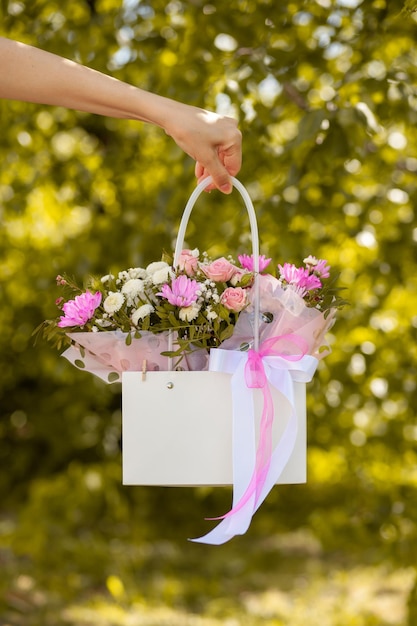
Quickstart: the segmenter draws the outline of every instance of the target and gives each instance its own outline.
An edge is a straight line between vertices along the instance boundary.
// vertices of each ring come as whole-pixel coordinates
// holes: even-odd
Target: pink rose
[[[183,271],[189,276],[194,276],[198,267],[198,251],[192,251],[187,249],[183,249],[180,254],[178,264],[178,268]]]
[[[221,295],[220,302],[228,309],[234,312],[239,312],[243,310],[247,304],[247,292],[243,288],[239,287],[228,287]]]
[[[218,282],[227,282],[234,274],[239,269],[223,257],[222,257],[209,264],[205,265],[201,265],[201,269],[206,276],[211,280]]]

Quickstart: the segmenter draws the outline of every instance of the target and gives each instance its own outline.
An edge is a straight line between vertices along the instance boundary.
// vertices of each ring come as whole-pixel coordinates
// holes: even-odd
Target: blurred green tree
[[[339,271],[351,304],[339,317],[330,338],[333,348],[309,389],[309,485],[274,490],[252,532],[270,533],[307,524],[326,547],[344,549],[372,547],[381,558],[389,557],[400,565],[416,563],[417,513],[415,494],[417,470],[416,373],[417,284],[416,273],[417,117],[416,2],[397,0],[295,0],[282,4],[271,0],[189,1],[95,0],[70,2],[3,0],[0,34],[42,47],[166,96],[237,116],[244,135],[244,163],[239,177],[250,192],[257,210],[263,252],[276,260],[297,262],[309,253],[326,259]],[[32,541],[25,531],[35,511],[40,515],[62,490],[63,507],[72,507],[67,486],[74,490],[72,467],[94,467],[105,476],[114,471],[119,459],[120,391],[74,371],[45,345],[32,345],[31,332],[43,319],[56,315],[54,276],[64,271],[81,277],[91,272],[105,273],[155,260],[155,250],[171,249],[181,212],[194,183],[192,162],[159,129],[132,122],[107,119],[66,110],[4,101],[0,105],[2,123],[0,185],[1,232],[0,237],[0,461],[7,471],[0,474],[0,495],[4,510],[21,507],[22,529],[15,547],[41,560],[46,558],[43,545]],[[245,215],[235,197],[204,197],[187,233],[191,244],[219,254],[248,245]],[[124,506],[143,507],[144,536],[169,532],[167,519],[178,519],[177,494],[143,489],[141,497],[113,486],[110,490]],[[115,510],[109,505],[90,515],[104,515],[109,525]],[[183,493],[184,513],[191,510],[194,499]],[[153,519],[158,506],[167,508],[164,518]],[[221,499],[225,496],[207,491],[201,498]],[[81,485],[78,506],[85,505]]]

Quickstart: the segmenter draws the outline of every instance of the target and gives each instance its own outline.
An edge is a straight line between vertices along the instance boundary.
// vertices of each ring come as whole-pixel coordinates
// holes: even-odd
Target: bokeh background
[[[192,161],[158,128],[50,107],[1,100],[0,171],[0,623],[4,626],[142,626],[306,626],[415,626],[417,622],[417,447],[416,337],[417,319],[417,129],[417,3],[409,0],[211,0],[70,0],[1,0],[0,34],[44,48],[168,97],[236,116],[244,136],[244,161],[239,177],[249,190],[257,211],[263,253],[279,261],[299,262],[309,254],[329,260],[350,303],[339,316],[329,338],[333,348],[308,388],[309,476],[307,485],[276,487],[256,515],[247,534],[219,548],[190,544],[186,539],[209,530],[203,517],[225,510],[231,502],[229,488],[170,489],[121,486],[120,387],[107,385],[72,367],[42,340],[34,344],[32,332],[43,319],[57,316],[55,275],[66,272],[78,277],[150,263],[172,244],[184,205],[195,184]],[[215,192],[202,198],[188,232],[189,244],[218,253],[247,251],[250,234],[238,193],[226,198]]]

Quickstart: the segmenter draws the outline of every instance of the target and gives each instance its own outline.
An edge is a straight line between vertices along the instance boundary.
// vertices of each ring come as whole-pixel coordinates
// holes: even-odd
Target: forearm
[[[196,175],[200,179],[210,174],[216,187],[227,193],[231,191],[229,176],[233,176],[239,171],[241,164],[241,134],[234,119],[225,117],[154,94],[130,85],[94,70],[34,47],[0,37],[0,97],[47,105],[55,105],[101,115],[142,121],[154,124],[165,130],[184,151],[196,160]]]
[[[166,111],[186,106],[132,86],[94,70],[42,50],[0,37],[0,98],[14,99],[35,103],[60,106],[111,117],[141,120],[165,127],[167,118]]]

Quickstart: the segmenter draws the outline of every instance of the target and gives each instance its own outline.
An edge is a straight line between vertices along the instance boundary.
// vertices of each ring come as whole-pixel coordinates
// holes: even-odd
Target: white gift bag
[[[257,460],[260,427],[266,391],[250,388],[245,384],[244,363],[248,357],[244,352],[220,350],[211,350],[210,367],[213,371],[178,371],[124,372],[122,379],[122,435],[123,481],[125,485],[197,486],[210,485],[233,485],[237,496],[251,480]],[[311,378],[317,363],[316,359],[307,355],[294,360],[266,355],[264,359],[268,389],[273,399],[273,421],[267,444],[272,461],[266,482],[292,484],[306,482],[306,384]],[[259,271],[259,244],[255,211],[247,191],[239,181],[231,179],[244,200],[250,219],[255,276]],[[179,229],[174,257],[176,267],[183,246],[185,231],[191,211],[197,198],[212,179],[208,178],[197,186],[186,205]],[[254,351],[259,349],[259,295],[255,278]],[[266,496],[256,497],[259,502]]]
[[[192,541],[218,545],[247,530],[253,515],[276,483],[300,483],[306,481],[306,383],[312,379],[318,360],[309,353],[304,339],[289,331],[280,336],[271,336],[259,341],[260,296],[259,287],[259,246],[256,216],[250,197],[241,183],[233,178],[232,182],[241,194],[248,212],[251,229],[254,271],[253,300],[253,340],[246,351],[219,347],[210,350],[209,371],[146,371],[145,363],[142,372],[124,372],[122,379],[122,435],[123,483],[127,485],[196,486],[233,484],[233,500],[231,510],[216,519],[221,522],[205,535]],[[196,199],[212,179],[208,178],[197,186],[186,205],[179,229],[174,257],[174,267],[178,264],[188,220]]]
[[[187,372],[151,371],[142,376],[140,372],[124,372],[122,380],[123,434],[122,446],[123,460],[123,485],[199,486],[208,485],[233,485],[233,464],[232,460],[233,444],[231,374],[216,372]],[[306,482],[306,402],[305,383],[295,382],[294,387],[298,427],[295,445],[290,458],[277,482],[287,484]],[[272,389],[275,411],[272,445],[276,447],[291,417],[291,406],[280,391]],[[260,390],[255,390],[255,414],[260,415],[262,400]],[[249,467],[254,448],[246,452]],[[259,418],[254,426],[256,441],[259,431]]]

